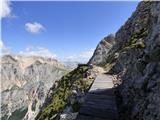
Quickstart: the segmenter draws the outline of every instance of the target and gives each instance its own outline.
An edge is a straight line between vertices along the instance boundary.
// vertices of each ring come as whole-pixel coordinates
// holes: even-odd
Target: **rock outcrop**
[[[2,100],[1,103],[2,120],[22,120],[23,118],[27,120],[33,120],[39,111],[39,109],[42,105],[49,90],[56,80],[60,79],[66,72],[66,70],[64,66],[56,60],[55,59],[32,56],[30,57],[20,56],[6,55],[1,58],[1,93]]]
[[[105,63],[105,61],[106,61],[109,50],[111,49],[115,42],[114,37],[114,36],[115,35],[111,34],[109,35],[103,39],[101,41],[97,46],[91,59],[89,60],[88,64],[100,65],[101,64]]]
[[[160,118],[160,77],[160,1],[146,1],[140,2],[136,10],[123,26],[119,29],[115,36],[116,43],[108,53],[107,58],[103,64],[105,67],[109,66],[109,73],[117,75],[117,80],[122,83],[118,87],[118,103],[120,111],[121,116],[120,120],[159,120]]]

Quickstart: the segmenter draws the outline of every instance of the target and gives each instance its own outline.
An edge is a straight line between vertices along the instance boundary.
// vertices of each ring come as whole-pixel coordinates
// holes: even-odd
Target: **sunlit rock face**
[[[33,120],[39,111],[39,109],[43,103],[47,94],[47,93],[52,85],[54,84],[55,80],[59,80],[64,74],[66,72],[66,68],[60,63],[56,60],[52,58],[47,58],[32,56],[29,57],[23,56],[4,55],[1,59],[1,89],[2,103],[1,107],[2,113],[2,119],[7,120],[7,119],[11,120],[15,119],[18,120],[22,119]]]
[[[111,49],[115,42],[114,36],[115,35],[111,34],[109,35],[101,40],[101,41],[97,46],[92,57],[91,58],[88,63],[89,64],[99,65],[105,63],[107,56],[108,53],[110,49]]]

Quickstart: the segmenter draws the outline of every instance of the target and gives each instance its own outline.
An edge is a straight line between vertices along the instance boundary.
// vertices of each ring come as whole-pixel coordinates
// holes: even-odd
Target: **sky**
[[[136,8],[138,1],[134,1],[130,2],[128,1],[124,2],[116,1],[106,1],[100,2],[92,1],[72,1],[68,2],[56,1],[43,1],[39,2],[27,1],[13,1],[11,2],[3,2],[2,6],[1,17],[1,35],[2,33],[1,39],[0,46],[15,54],[30,55],[39,55],[49,57],[53,57],[62,60],[69,60],[73,61],[86,62],[92,55],[94,50],[99,42],[106,36],[111,33],[115,33],[125,22],[129,18]]]

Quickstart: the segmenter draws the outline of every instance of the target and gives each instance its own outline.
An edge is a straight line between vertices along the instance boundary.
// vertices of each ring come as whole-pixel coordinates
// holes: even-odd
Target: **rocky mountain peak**
[[[104,37],[104,40],[109,43],[113,45],[115,42],[115,35],[113,34],[109,34],[108,36]],[[103,40],[102,39],[102,41],[103,41]]]
[[[3,63],[8,63],[13,62],[11,63],[16,63],[18,61],[11,55],[4,55],[6,56],[2,56],[1,61]]]
[[[103,38],[97,46],[92,57],[89,61],[88,64],[100,65],[100,64],[104,63],[106,58],[107,58],[107,54],[114,44],[115,42],[115,38],[113,34],[112,34],[108,35],[108,36]]]

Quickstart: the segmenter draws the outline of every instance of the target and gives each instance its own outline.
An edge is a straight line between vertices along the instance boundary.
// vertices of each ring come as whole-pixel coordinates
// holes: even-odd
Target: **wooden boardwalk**
[[[76,119],[77,120],[118,120],[118,115],[116,103],[115,99],[114,90],[113,85],[114,87],[112,80],[112,76],[110,75],[101,74],[99,75],[98,75],[90,89],[88,94],[86,95],[85,102],[82,106]]]

